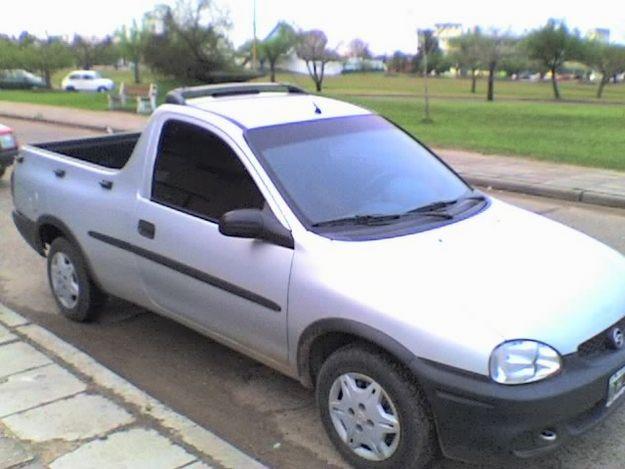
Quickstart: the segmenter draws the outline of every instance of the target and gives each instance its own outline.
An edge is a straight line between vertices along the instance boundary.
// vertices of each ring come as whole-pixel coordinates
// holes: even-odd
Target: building
[[[450,49],[450,40],[457,37],[461,36],[463,33],[462,24],[458,23],[439,23],[435,25],[435,36],[438,40],[439,46],[443,53],[447,53]]]
[[[587,31],[587,37],[588,39],[597,41],[602,43],[606,43],[606,44],[610,42],[610,30],[606,28],[595,28]]]
[[[309,74],[308,69],[305,61],[298,57],[294,50],[291,51],[279,60],[276,66],[279,70],[300,74]],[[343,65],[340,61],[331,61],[326,63],[324,69],[324,75],[328,76],[339,75],[342,73]],[[321,67],[320,63],[317,67]]]

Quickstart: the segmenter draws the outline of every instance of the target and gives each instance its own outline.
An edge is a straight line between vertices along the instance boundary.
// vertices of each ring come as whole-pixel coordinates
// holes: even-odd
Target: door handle
[[[107,190],[111,190],[113,186],[113,182],[109,180],[101,180],[99,183],[99,184],[102,188]]]
[[[154,224],[144,220],[139,220],[138,225],[138,231],[140,235],[149,239],[154,239],[155,235],[156,228]]]
[[[65,170],[60,169],[56,169],[55,168],[54,173],[58,178],[62,178],[64,177],[66,173]]]

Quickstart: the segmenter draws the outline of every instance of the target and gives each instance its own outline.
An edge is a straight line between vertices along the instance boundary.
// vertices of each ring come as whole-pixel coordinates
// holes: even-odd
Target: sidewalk
[[[487,155],[459,150],[436,149],[437,153],[458,172],[474,185],[496,189],[590,204],[621,208],[625,208],[625,172],[607,170],[538,161],[516,157],[491,155]]]
[[[127,112],[107,111],[94,111],[27,103],[17,103],[5,101],[0,101],[0,116],[38,121],[55,124],[72,126],[101,132],[112,131],[132,131],[141,130],[147,121],[148,117]]]
[[[28,322],[25,318],[0,304],[0,469],[72,469],[76,468],[107,469],[118,467],[142,467],[158,469],[199,469],[213,467],[263,469],[262,465],[207,430],[178,414],[48,331]]]
[[[537,161],[518,157],[487,155],[459,150],[436,149],[439,155],[470,182],[478,186],[584,203],[621,208],[625,208],[625,173],[621,172]],[[100,111],[86,111],[58,107],[0,101],[0,116],[35,120],[102,131],[133,131],[142,129],[147,121],[148,117],[122,112]]]

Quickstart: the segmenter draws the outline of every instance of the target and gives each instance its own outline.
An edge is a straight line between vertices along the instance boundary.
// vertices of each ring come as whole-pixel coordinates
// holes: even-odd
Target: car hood
[[[467,219],[429,231],[390,239],[362,242],[331,241],[332,266],[327,268],[327,278],[332,280],[334,289],[338,288],[367,305],[375,304],[380,313],[416,328],[432,322],[423,315],[435,316],[438,330],[428,331],[443,337],[445,323],[451,331],[455,324],[462,324],[466,335],[488,330],[488,340],[534,339],[549,344],[563,354],[575,352],[578,345],[616,322],[625,315],[625,257],[586,235],[540,216],[493,199],[491,205],[481,213]]]

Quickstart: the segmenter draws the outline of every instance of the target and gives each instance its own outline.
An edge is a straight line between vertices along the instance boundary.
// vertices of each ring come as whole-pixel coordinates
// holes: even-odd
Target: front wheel
[[[437,450],[434,425],[424,398],[411,376],[389,356],[374,348],[364,345],[349,345],[333,353],[323,364],[317,379],[317,399],[322,421],[331,440],[345,459],[354,467],[370,469],[377,468],[424,468],[432,461]]]
[[[59,237],[52,242],[48,254],[48,275],[49,283],[57,305],[64,316],[74,321],[85,322],[93,319],[99,307],[103,305],[106,300],[106,296],[94,283],[88,274],[85,262],[78,248],[66,239]]]

